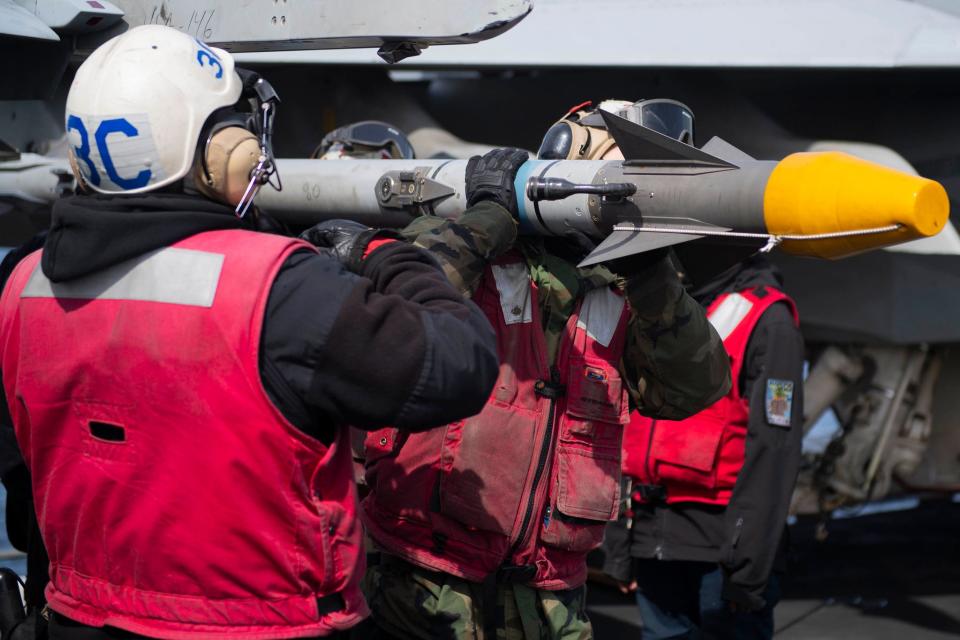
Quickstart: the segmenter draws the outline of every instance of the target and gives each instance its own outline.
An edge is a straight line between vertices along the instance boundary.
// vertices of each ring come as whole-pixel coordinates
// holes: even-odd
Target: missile
[[[611,114],[600,111],[626,159],[622,161],[530,160],[521,167],[515,182],[521,233],[559,236],[573,228],[600,242],[581,264],[588,265],[699,239],[756,249],[778,248],[791,254],[833,259],[937,234],[947,223],[950,203],[941,184],[837,152],[794,153],[779,161],[758,161],[718,137],[698,149]],[[374,227],[403,227],[419,214],[455,218],[466,209],[465,184],[466,160],[321,160],[277,159],[283,190],[261,189],[255,203],[263,210],[288,224],[307,226],[330,218],[350,218]],[[51,202],[73,188],[67,160],[28,155],[0,164],[0,194],[37,202]]]
[[[561,235],[573,228],[601,242],[581,264],[587,265],[707,237],[717,242],[746,243],[768,250],[776,246],[790,254],[834,259],[935,234],[947,224],[950,203],[941,184],[837,152],[795,153],[779,161],[758,161],[718,137],[697,149],[607,112],[601,113],[625,157],[624,161],[530,160],[521,167],[515,180],[521,234]],[[276,162],[285,187],[281,192],[262,190],[256,202],[265,211],[291,223],[312,224],[325,219],[347,217],[372,226],[403,226],[419,214],[454,218],[465,210],[465,160],[307,160],[281,159]]]
[[[13,154],[13,159],[0,161],[0,197],[16,198],[31,203],[48,204],[65,195],[72,194],[75,188],[75,181],[68,162],[60,158],[50,158],[36,154],[26,153],[22,154]]]

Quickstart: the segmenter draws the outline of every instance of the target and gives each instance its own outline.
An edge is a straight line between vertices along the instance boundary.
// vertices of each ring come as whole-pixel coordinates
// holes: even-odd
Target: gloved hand
[[[659,322],[666,312],[668,317],[674,311],[666,311],[673,308],[684,292],[676,267],[669,257],[670,251],[668,247],[641,253],[604,263],[612,272],[622,278],[624,291],[636,316],[654,322]]]
[[[596,248],[597,242],[579,230],[569,228],[564,231],[562,236],[547,236],[543,238],[544,245],[548,252],[571,263],[576,264],[580,262]]]
[[[518,170],[529,158],[529,154],[524,150],[513,148],[504,148],[491,151],[482,156],[475,156],[469,159],[465,174],[466,194],[469,207],[481,201],[488,200],[498,203],[516,218],[518,214],[517,195],[514,188],[514,183]]]
[[[766,603],[763,598],[753,594],[747,590],[732,583],[725,570],[721,593],[721,597],[727,604],[728,609],[733,613],[749,613],[763,609]]]
[[[384,243],[402,239],[401,235],[395,231],[387,229],[375,229],[354,221],[339,219],[335,219],[322,222],[302,232],[299,237],[319,248],[327,248],[349,270],[355,273],[360,273],[363,259],[374,249]]]
[[[612,272],[627,279],[640,274],[652,267],[661,263],[669,255],[670,251],[669,246],[649,251],[620,258],[604,263]]]

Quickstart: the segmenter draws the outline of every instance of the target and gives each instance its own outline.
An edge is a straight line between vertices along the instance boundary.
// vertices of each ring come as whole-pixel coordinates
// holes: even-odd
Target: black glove
[[[469,159],[465,174],[466,192],[468,207],[485,200],[495,201],[515,217],[519,216],[514,183],[519,168],[530,158],[526,151],[515,148],[504,148],[491,151],[482,156],[474,156]]]
[[[764,608],[766,604],[764,599],[751,593],[747,590],[730,582],[729,576],[724,570],[724,577],[721,592],[722,599],[726,601],[731,612],[738,613],[746,613],[758,611]]]
[[[553,255],[575,264],[580,262],[596,248],[597,242],[577,229],[569,228],[564,231],[562,236],[546,236],[543,240],[546,250]]]
[[[638,275],[652,267],[661,263],[670,254],[670,247],[664,247],[620,258],[604,263],[612,272],[622,277],[627,278]]]
[[[341,219],[335,219],[322,222],[302,232],[299,237],[319,248],[328,249],[349,270],[358,274],[361,270],[361,264],[371,242],[378,239],[402,240],[402,236],[395,231],[386,229],[376,229],[353,221]]]

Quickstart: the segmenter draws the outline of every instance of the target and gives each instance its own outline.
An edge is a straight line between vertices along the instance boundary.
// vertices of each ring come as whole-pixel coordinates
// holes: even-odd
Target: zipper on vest
[[[565,394],[565,388],[560,382],[560,376],[559,369],[554,365],[550,369],[551,381],[537,380],[534,388],[536,394],[549,399],[548,415],[545,434],[543,439],[525,512],[516,541],[509,555],[516,553],[525,540],[533,514],[538,489],[553,447],[553,438],[556,420],[556,408],[557,400]]]

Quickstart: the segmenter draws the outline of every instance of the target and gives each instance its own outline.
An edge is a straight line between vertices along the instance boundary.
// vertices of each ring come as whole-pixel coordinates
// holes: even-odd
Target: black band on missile
[[[533,200],[535,214],[539,222],[544,229],[551,234],[557,236],[558,234],[549,228],[542,216],[539,205],[539,200]],[[555,165],[560,160],[556,160],[545,166],[537,178],[543,178],[547,171]]]

